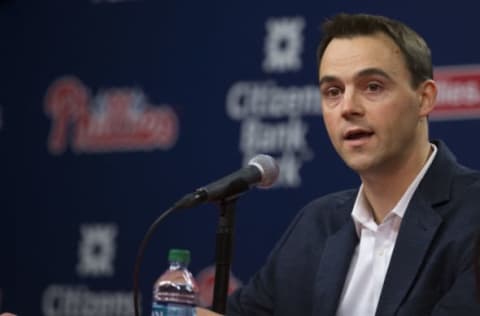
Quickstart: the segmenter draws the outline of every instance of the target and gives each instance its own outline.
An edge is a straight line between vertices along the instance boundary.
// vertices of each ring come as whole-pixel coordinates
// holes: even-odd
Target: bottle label
[[[195,308],[187,305],[183,305],[171,303],[158,303],[154,302],[152,308],[152,312],[151,316],[196,316]]]

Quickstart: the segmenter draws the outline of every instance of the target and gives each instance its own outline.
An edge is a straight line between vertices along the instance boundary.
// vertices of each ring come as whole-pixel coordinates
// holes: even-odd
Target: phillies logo
[[[99,152],[168,149],[175,144],[178,134],[178,119],[173,110],[168,106],[151,106],[142,91],[134,89],[110,89],[100,92],[92,98],[89,91],[81,81],[74,77],[65,77],[56,81],[49,87],[45,99],[45,110],[52,120],[52,125],[48,141],[48,147],[50,152],[57,155],[63,153],[69,144],[74,152]]]

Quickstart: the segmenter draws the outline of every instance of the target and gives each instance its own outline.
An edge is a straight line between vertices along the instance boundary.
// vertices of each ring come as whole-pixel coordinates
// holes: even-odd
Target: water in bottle
[[[168,257],[170,264],[169,268],[164,272],[154,284],[153,293],[152,316],[196,316],[195,307],[197,299],[198,287],[191,273],[188,269],[188,265],[190,261],[190,251],[181,249],[170,249]]]

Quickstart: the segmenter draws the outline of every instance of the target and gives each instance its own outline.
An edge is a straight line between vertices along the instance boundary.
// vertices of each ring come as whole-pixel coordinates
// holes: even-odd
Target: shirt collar
[[[360,238],[360,232],[362,227],[365,227],[371,230],[376,231],[378,225],[376,223],[372,214],[370,205],[364,194],[363,187],[363,183],[359,189],[354,206],[353,207],[351,215],[353,219],[356,228],[357,234]],[[422,168],[395,206],[387,215],[384,220],[384,221],[395,215],[401,219],[402,219],[409,203],[420,182],[431,165],[437,153],[437,148],[435,144],[431,144],[432,152],[430,156]]]

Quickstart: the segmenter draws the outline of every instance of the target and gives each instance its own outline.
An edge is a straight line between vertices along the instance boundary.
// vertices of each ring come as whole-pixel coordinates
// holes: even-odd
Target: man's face
[[[348,38],[335,38],[328,44],[320,64],[319,73],[323,118],[330,138],[336,150],[349,167],[361,174],[371,172],[388,172],[408,160],[419,148],[421,134],[419,124],[426,114],[421,111],[421,87],[416,90],[411,86],[411,77],[401,52],[392,39],[382,33],[373,35]]]

